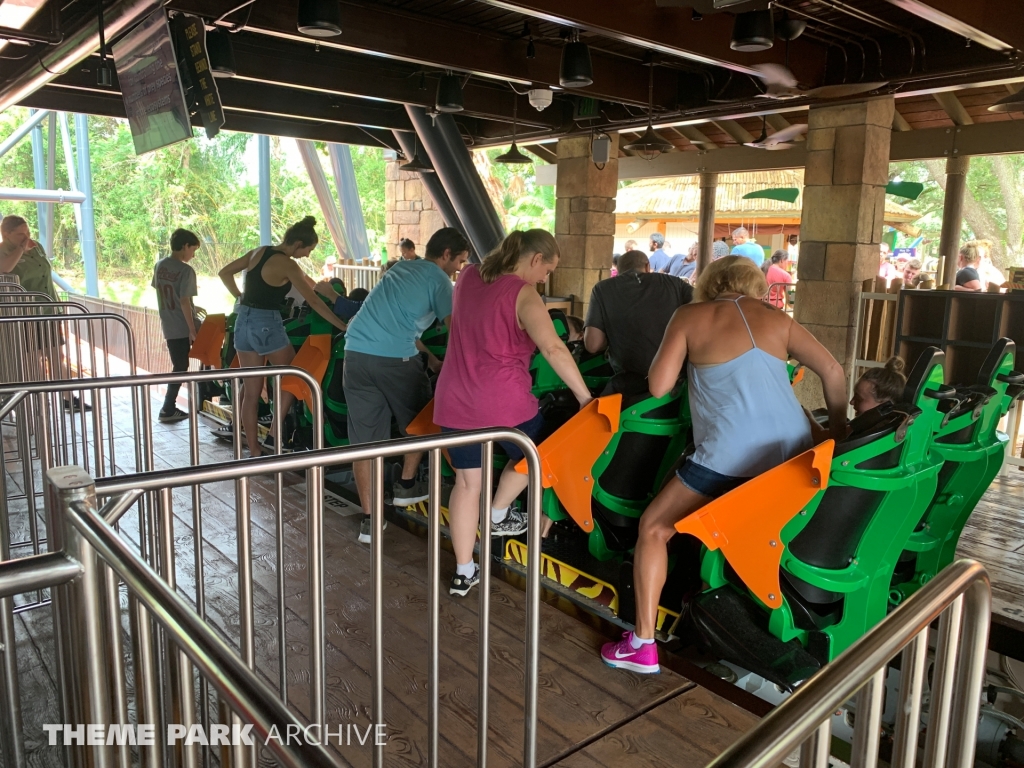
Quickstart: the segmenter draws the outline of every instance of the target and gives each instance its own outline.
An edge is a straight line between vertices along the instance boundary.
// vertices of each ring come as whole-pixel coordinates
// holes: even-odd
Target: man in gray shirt
[[[595,353],[606,350],[615,373],[629,372],[646,378],[667,326],[676,309],[692,300],[694,291],[689,284],[675,277],[665,274],[651,273],[647,255],[639,251],[630,251],[620,257],[618,276],[600,281],[595,285],[592,292],[585,325],[584,344],[588,352]]]
[[[171,357],[173,373],[187,371],[189,367],[189,352],[197,332],[197,324],[192,298],[197,295],[197,282],[195,270],[189,265],[200,245],[200,240],[193,232],[178,228],[172,234],[170,243],[172,251],[170,256],[159,261],[155,266],[152,287],[156,289],[162,330]],[[169,383],[164,404],[158,416],[159,422],[170,423],[187,419],[189,415],[176,407],[180,383]]]

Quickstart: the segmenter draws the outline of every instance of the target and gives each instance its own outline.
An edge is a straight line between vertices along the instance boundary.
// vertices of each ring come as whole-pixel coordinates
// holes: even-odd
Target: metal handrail
[[[851,765],[855,768],[874,768],[877,764],[882,697],[888,663],[902,652],[894,750],[891,765],[895,768],[913,768],[917,759],[922,691],[925,685],[929,625],[940,616],[924,762],[928,767],[970,768],[973,764],[982,686],[984,679],[991,604],[990,580],[984,567],[975,561],[959,560],[946,568],[834,661],[813,676],[756,727],[709,764],[708,768],[759,768],[778,765],[799,747],[801,768],[828,768],[831,715],[859,691]]]
[[[296,471],[357,461],[372,462],[372,583],[374,599],[373,626],[373,717],[375,723],[384,723],[383,648],[383,459],[429,450],[430,528],[428,559],[428,588],[430,592],[430,648],[428,730],[428,765],[437,768],[439,699],[438,672],[439,646],[437,594],[440,588],[440,495],[441,449],[480,444],[486,467],[495,441],[514,443],[523,451],[528,467],[527,537],[531,551],[539,551],[542,483],[540,458],[535,444],[521,432],[507,427],[416,437],[285,455],[266,456],[189,468],[103,478],[95,482],[95,496],[108,499],[106,523],[114,523],[120,510],[143,493],[156,491],[169,493],[172,488],[217,481],[239,480],[256,475]],[[524,768],[535,768],[539,651],[540,558],[531,558],[527,563],[526,614],[526,670],[524,716]],[[488,654],[489,600],[480,599],[480,685],[478,703],[478,765],[486,765],[488,687],[486,683]],[[490,503],[488,486],[484,486],[481,496],[481,536],[489,543]],[[323,664],[323,635],[312,633],[311,655]],[[487,584],[491,567],[488,552],[482,549],[480,560],[481,582]],[[374,767],[383,766],[383,745],[374,745]],[[323,590],[322,573],[319,588]]]

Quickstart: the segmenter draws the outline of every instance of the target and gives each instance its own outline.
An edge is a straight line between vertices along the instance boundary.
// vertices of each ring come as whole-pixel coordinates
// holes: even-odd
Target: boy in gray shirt
[[[152,287],[156,289],[162,330],[171,357],[173,373],[187,371],[189,367],[189,352],[198,330],[192,300],[197,294],[197,283],[195,270],[189,265],[200,245],[200,240],[193,232],[183,229],[176,229],[172,234],[170,242],[172,252],[170,256],[159,261],[155,266]],[[176,407],[180,383],[169,383],[164,404],[158,416],[159,422],[170,423],[185,420],[189,415]]]

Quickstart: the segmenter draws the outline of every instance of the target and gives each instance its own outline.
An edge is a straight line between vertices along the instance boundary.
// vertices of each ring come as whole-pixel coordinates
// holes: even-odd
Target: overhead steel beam
[[[997,51],[1024,50],[1024,27],[1021,23],[1021,6],[1018,0],[887,0],[892,4],[951,32]]]
[[[0,200],[9,200],[26,201],[40,203],[85,203],[85,196],[83,192],[76,191],[29,189],[23,189],[0,187]]]
[[[294,5],[290,3],[254,3],[245,31],[308,45],[310,60],[317,56],[314,50],[336,49],[402,61],[434,69],[448,69],[485,78],[516,81],[522,85],[534,83],[558,86],[561,46],[535,40],[536,57],[526,58],[526,40],[460,23],[377,4],[344,4],[343,34],[335,38],[313,39],[297,32]],[[584,94],[612,101],[642,105],[647,103],[648,71],[640,62],[594,53],[594,85],[578,91]],[[237,0],[221,0],[215,4],[207,0],[173,0],[172,8],[212,18],[237,5]],[[655,101],[660,104],[674,104],[676,91],[675,79],[661,78],[656,86]]]
[[[332,94],[315,95],[279,84],[252,81],[241,77],[218,79],[218,89],[224,107],[270,115],[390,130],[412,131],[412,127],[403,107],[399,104],[350,98]],[[54,85],[77,88],[101,94],[121,94],[119,81],[115,73],[110,88],[99,88],[96,84],[95,70],[99,63],[99,56],[93,56],[54,81]]]
[[[0,112],[22,101],[27,96],[55,78],[62,72],[71,68],[99,49],[99,34],[97,17],[90,14],[83,24],[66,34],[63,42],[46,50],[39,56],[30,58],[31,63],[18,74],[8,79],[0,88]],[[161,0],[121,0],[104,9],[104,28],[107,39],[112,39],[163,5]]]
[[[43,121],[47,116],[49,111],[44,109],[34,113],[5,140],[0,145],[0,158],[4,155]]]
[[[261,113],[235,110],[226,106],[227,122],[224,129],[238,132],[391,148],[396,150],[397,146],[391,132],[321,121],[296,119],[292,117],[268,116],[265,111]],[[50,84],[21,101],[21,106],[49,109],[63,109],[93,115],[120,118],[126,117],[123,101],[120,95],[60,87]],[[199,128],[202,124],[196,119],[193,124]]]
[[[963,156],[1024,153],[1024,134],[1017,121],[1000,121],[949,128],[935,128],[892,132],[890,144],[890,162]],[[786,150],[769,151],[746,147],[730,147],[707,153],[693,152],[667,153],[649,162],[639,158],[621,158],[618,163],[619,180],[694,175],[705,172],[727,173],[802,168],[806,161],[806,150],[803,145]],[[555,184],[557,165],[546,165],[537,168],[537,184]]]
[[[730,13],[706,14],[700,22],[694,22],[690,7],[662,7],[653,2],[636,2],[625,5],[619,0],[481,0],[488,4],[554,23],[581,29],[669,56],[721,67],[746,74],[757,75],[754,65],[769,62],[783,64],[785,59],[784,46],[778,45],[763,53],[747,54],[730,51],[733,17]],[[800,81],[816,83],[824,67],[826,48],[803,38],[791,42],[791,66]]]

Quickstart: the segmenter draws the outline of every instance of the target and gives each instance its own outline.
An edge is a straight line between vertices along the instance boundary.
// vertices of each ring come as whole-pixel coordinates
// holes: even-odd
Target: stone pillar
[[[386,242],[389,261],[400,259],[399,241],[407,237],[415,243],[418,255],[423,256],[426,243],[435,232],[445,226],[443,218],[422,184],[419,173],[402,171],[400,165],[404,160],[388,160],[386,164],[385,202]]]
[[[577,137],[558,140],[557,152],[556,214],[555,233],[560,249],[559,266],[551,277],[550,295],[574,297],[574,312],[584,316],[593,285],[610,275],[615,231],[615,202],[618,180],[617,158],[619,136],[612,134],[611,159],[601,169],[591,160],[590,137]]]
[[[885,187],[887,183],[894,100],[890,97],[840,106],[810,108],[800,238],[801,244],[796,292],[795,317],[844,365],[848,379],[853,372],[857,328],[856,321],[863,281],[877,275],[879,264],[879,246],[884,220]],[[820,381],[809,375],[796,390],[805,405],[821,405]]]
[[[698,276],[711,262],[713,253],[714,229],[718,176],[718,172],[702,172],[699,177],[700,191],[700,200],[698,232],[698,246],[699,244],[697,271]]]
[[[963,212],[967,175],[969,171],[970,156],[958,157],[951,156],[946,161],[946,182],[939,252],[942,259],[942,274],[938,276],[938,284],[953,287],[955,280],[962,228]]]

